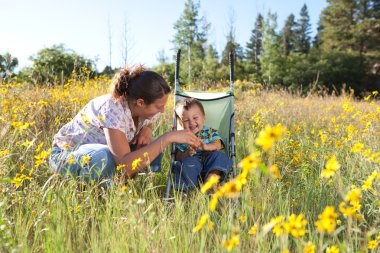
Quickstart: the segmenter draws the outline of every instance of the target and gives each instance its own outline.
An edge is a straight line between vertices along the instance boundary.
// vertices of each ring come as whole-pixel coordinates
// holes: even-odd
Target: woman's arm
[[[153,125],[149,124],[141,129],[140,132],[137,137],[135,144],[137,144],[137,148],[139,148],[143,146],[147,145],[151,143],[153,139],[152,134],[153,131],[152,126]]]
[[[142,170],[152,161],[169,145],[174,142],[179,143],[186,143],[193,146],[198,147],[200,146],[200,140],[189,130],[183,130],[166,133],[151,143],[135,151],[131,152],[129,144],[124,133],[119,130],[104,128],[104,130],[108,146],[114,158],[116,165],[126,165],[123,170],[125,174],[125,178],[130,178]],[[135,168],[132,168],[132,164],[135,160]]]

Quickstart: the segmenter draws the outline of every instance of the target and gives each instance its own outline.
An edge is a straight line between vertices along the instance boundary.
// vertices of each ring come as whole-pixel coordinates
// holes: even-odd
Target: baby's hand
[[[209,149],[208,148],[208,144],[204,143],[206,142],[201,141],[200,149],[204,151],[208,151]]]
[[[188,145],[187,149],[186,149],[189,155],[192,156],[196,154],[196,151],[193,147],[189,146]]]

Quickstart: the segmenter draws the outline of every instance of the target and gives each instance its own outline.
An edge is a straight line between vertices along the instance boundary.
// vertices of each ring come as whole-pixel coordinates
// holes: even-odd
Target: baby
[[[177,151],[176,156],[176,160],[179,161],[174,168],[174,185],[177,190],[187,191],[199,186],[199,179],[204,182],[205,182],[213,175],[221,176],[219,182],[224,181],[229,173],[232,165],[232,161],[222,150],[224,146],[218,131],[205,125],[206,119],[204,109],[201,103],[197,100],[193,98],[187,98],[177,102],[175,109],[176,113],[179,118],[179,122],[183,128],[191,130],[197,137],[201,139],[201,146],[196,150],[186,144],[176,144]]]

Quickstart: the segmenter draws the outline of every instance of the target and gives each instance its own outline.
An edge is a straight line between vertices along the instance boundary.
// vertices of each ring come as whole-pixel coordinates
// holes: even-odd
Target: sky
[[[40,50],[60,44],[84,57],[95,61],[97,69],[101,72],[109,63],[113,67],[120,67],[124,65],[122,51],[125,38],[128,43],[128,64],[143,64],[149,68],[157,64],[158,51],[163,51],[170,62],[174,54],[172,40],[175,34],[174,23],[179,20],[183,12],[186,0],[68,0],[0,0],[0,55],[8,52],[19,60],[19,69],[31,65],[30,57],[35,56]],[[249,40],[258,12],[265,17],[269,10],[277,14],[278,29],[283,28],[286,18],[293,13],[297,18],[304,3],[308,6],[312,35],[315,35],[320,13],[327,5],[326,0],[200,0],[199,16],[205,18],[211,25],[208,35],[208,43],[213,44],[220,55],[224,48],[231,22],[235,30],[235,39],[243,48]]]

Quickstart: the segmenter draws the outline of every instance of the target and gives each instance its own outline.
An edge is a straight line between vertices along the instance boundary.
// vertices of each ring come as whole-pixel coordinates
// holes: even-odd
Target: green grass
[[[165,150],[164,173],[139,176],[125,185],[118,183],[112,188],[107,190],[54,176],[49,171],[46,161],[37,167],[35,156],[50,148],[54,135],[90,98],[106,93],[109,81],[102,79],[54,89],[7,87],[7,93],[1,93],[0,142],[0,251],[37,252],[223,252],[228,250],[222,243],[235,235],[239,235],[239,244],[231,250],[237,252],[280,252],[288,248],[292,252],[302,252],[309,241],[316,245],[316,252],[322,252],[332,245],[337,245],[342,252],[370,252],[366,244],[379,236],[380,209],[379,178],[374,179],[372,191],[362,191],[361,213],[363,221],[345,217],[337,210],[352,184],[361,187],[363,183],[374,170],[380,171],[380,103],[374,100],[358,101],[348,96],[310,96],[302,98],[279,91],[236,91],[236,138],[237,162],[259,148],[253,143],[259,132],[268,124],[272,126],[281,123],[287,130],[276,144],[273,154],[262,153],[263,163],[276,163],[283,178],[275,180],[270,175],[259,170],[251,175],[238,198],[222,198],[214,212],[209,211],[209,203],[212,196],[195,191],[187,195],[174,193],[171,201],[163,200],[169,166],[169,150]],[[277,238],[271,231],[264,233],[263,228],[273,217],[281,215],[286,217],[292,214],[304,213],[307,221],[307,233],[299,239],[285,234]],[[314,223],[327,205],[334,206],[339,215],[340,222],[332,235],[319,234]],[[342,167],[331,180],[321,179],[320,174],[327,161],[334,154]],[[156,136],[170,130],[172,122],[172,105],[169,104],[164,115],[155,129]],[[192,232],[200,217],[207,212],[214,225],[211,231],[206,224],[197,234]],[[31,180],[24,180],[18,188],[14,180],[21,174],[30,175]],[[364,145],[363,151],[352,153],[350,147],[359,142]],[[14,122],[35,123],[23,130]],[[253,235],[247,233],[254,224],[258,224],[258,233]],[[238,219],[243,215],[248,218],[244,223]],[[345,110],[345,103],[349,103],[351,110]],[[370,149],[370,155],[364,155],[365,149]],[[326,135],[324,142],[322,135]]]

